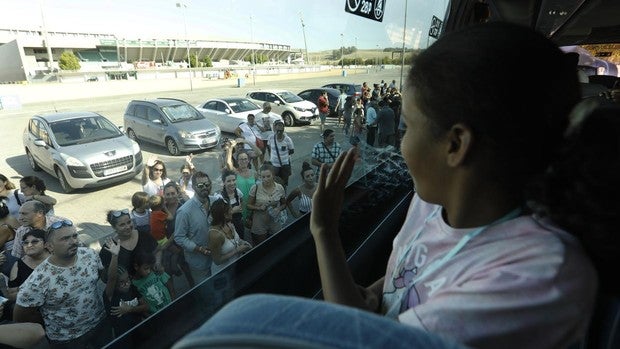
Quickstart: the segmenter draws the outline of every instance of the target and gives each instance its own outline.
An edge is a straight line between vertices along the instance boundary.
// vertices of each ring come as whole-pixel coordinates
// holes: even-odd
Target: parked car
[[[298,96],[305,100],[312,102],[316,104],[320,95],[321,95],[322,91],[326,91],[328,95],[328,100],[330,112],[328,116],[333,117],[337,117],[336,108],[340,94],[340,90],[332,88],[326,87],[324,88],[309,89],[299,92]]]
[[[263,102],[267,101],[272,103],[272,111],[277,114],[281,115],[285,126],[289,126],[305,124],[309,124],[318,117],[318,109],[315,103],[309,102],[290,92],[285,90],[262,90],[260,91],[254,91],[247,93],[246,97],[262,106]]]
[[[134,141],[130,139],[111,122],[101,115],[91,112],[65,112],[42,115],[36,115],[31,117],[23,134],[23,145],[30,165],[34,171],[44,170],[51,175],[57,177],[63,190],[68,193],[77,188],[85,188],[101,186],[129,179],[142,172],[143,166],[143,158],[139,145]]]
[[[238,126],[240,124],[247,121],[248,114],[256,114],[262,111],[262,107],[261,107],[247,98],[239,97],[224,97],[226,98],[211,99],[196,107],[206,118],[218,126],[223,132],[234,133],[234,131]],[[275,117],[271,120],[271,124],[277,120],[283,121],[279,115],[277,118]]]
[[[327,87],[334,88],[338,90],[345,90],[345,92],[348,96],[352,96],[356,98],[361,97],[362,91],[361,86],[360,84],[344,83],[332,83],[328,84],[322,86]]]
[[[136,141],[144,141],[166,147],[170,155],[179,155],[183,152],[188,152],[216,147],[219,143],[221,133],[220,128],[210,121],[200,112],[183,100],[170,98],[158,98],[150,100],[134,100],[129,103],[124,114],[124,126],[128,137]]]

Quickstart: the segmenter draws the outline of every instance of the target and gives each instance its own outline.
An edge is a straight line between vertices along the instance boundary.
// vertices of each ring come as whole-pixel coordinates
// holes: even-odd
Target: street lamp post
[[[190,86],[190,91],[193,91],[192,70],[191,69],[190,48],[190,43],[188,39],[188,34],[186,20],[186,15],[187,5],[183,3],[177,2],[176,5],[177,8],[181,8],[183,12],[184,31],[187,48],[187,53],[189,78]]]
[[[405,58],[405,45],[406,41],[407,19],[407,8],[408,2],[409,1],[405,0],[404,22],[403,31],[403,40],[402,47],[401,62],[400,77],[399,86],[399,90],[402,91],[403,83],[404,66]]]
[[[343,73],[344,71],[344,58],[343,54],[344,50],[344,37],[343,33],[340,34],[341,38],[341,66]]]
[[[256,73],[255,62],[255,50],[254,46],[253,29],[253,18],[254,17],[250,16],[250,23],[251,35],[252,55],[252,71],[253,83],[254,87],[256,85],[255,78]]]
[[[378,53],[378,55],[376,59],[376,63],[377,67],[379,66],[380,50],[379,45],[376,45]]]
[[[358,56],[357,51],[358,53],[357,40],[357,36],[355,36],[355,49],[356,55],[355,53],[355,58],[356,72],[357,70],[358,61]]]
[[[310,62],[308,54],[306,38],[305,29],[305,25],[303,21],[302,13],[300,12],[299,14],[302,27],[303,36],[304,40],[305,56],[306,56],[305,61],[307,61],[307,64],[310,64]]]

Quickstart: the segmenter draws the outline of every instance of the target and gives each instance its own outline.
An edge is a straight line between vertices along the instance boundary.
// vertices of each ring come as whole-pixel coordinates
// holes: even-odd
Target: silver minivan
[[[183,152],[189,152],[216,147],[219,143],[221,132],[220,128],[204,117],[204,115],[183,100],[170,98],[158,98],[150,100],[134,100],[129,103],[124,114],[124,126],[128,137],[136,141],[144,141],[166,147],[170,155],[179,155]]]
[[[101,186],[130,179],[143,171],[143,157],[139,146],[136,142],[129,139],[111,122],[101,115],[91,112],[65,112],[42,115],[36,115],[31,118],[23,134],[23,145],[30,165],[34,171],[44,170],[50,174],[57,177],[64,191],[68,193],[77,188],[87,188]]]

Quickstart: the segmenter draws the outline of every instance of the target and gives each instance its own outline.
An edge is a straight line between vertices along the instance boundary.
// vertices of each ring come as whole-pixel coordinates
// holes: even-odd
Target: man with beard
[[[211,275],[211,267],[212,261],[210,249],[208,248],[209,232],[210,224],[208,219],[210,207],[210,203],[216,199],[216,196],[210,197],[212,184],[210,179],[207,174],[201,171],[198,171],[194,174],[192,183],[195,193],[194,197],[188,201],[179,208],[176,214],[175,222],[174,241],[185,250],[185,258],[189,266],[192,276],[196,283],[200,282]]]
[[[76,228],[70,220],[62,220],[51,224],[47,232],[46,245],[51,254],[49,258],[39,265],[22,285],[17,296],[13,319],[18,322],[34,322],[43,323],[52,348],[73,348],[102,347],[112,340],[112,331],[106,316],[102,297],[98,290],[97,285],[103,266],[97,253],[90,248],[80,247]]]

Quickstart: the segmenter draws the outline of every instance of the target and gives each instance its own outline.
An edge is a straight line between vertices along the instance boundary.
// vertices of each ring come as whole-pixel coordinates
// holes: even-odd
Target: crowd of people
[[[130,207],[111,208],[104,218],[115,234],[103,243],[99,254],[80,243],[76,227],[70,219],[55,215],[56,199],[47,194],[44,181],[35,176],[22,177],[17,188],[6,176],[0,174],[0,239],[3,249],[0,259],[4,281],[0,290],[7,301],[2,309],[3,319],[30,330],[40,326],[51,346],[60,348],[81,347],[88,343],[101,345],[120,335],[171,302],[176,297],[175,276],[184,277],[189,288],[224,268],[255,246],[282,229],[289,216],[298,217],[311,212],[313,194],[316,189],[316,173],[321,166],[333,164],[344,149],[335,139],[335,131],[326,127],[321,134],[322,140],[314,145],[311,156],[298,170],[292,168],[295,151],[294,140],[286,133],[284,124],[271,110],[271,104],[265,103],[262,112],[248,117],[237,129],[238,138],[223,141],[220,165],[222,188],[216,191],[206,169],[196,169],[191,153],[179,169],[178,177],[169,171],[164,161],[152,156],[147,159],[141,179],[141,189],[131,194]],[[302,184],[289,191],[289,177],[294,173],[299,173]],[[98,292],[97,284],[105,283],[104,293]]]

